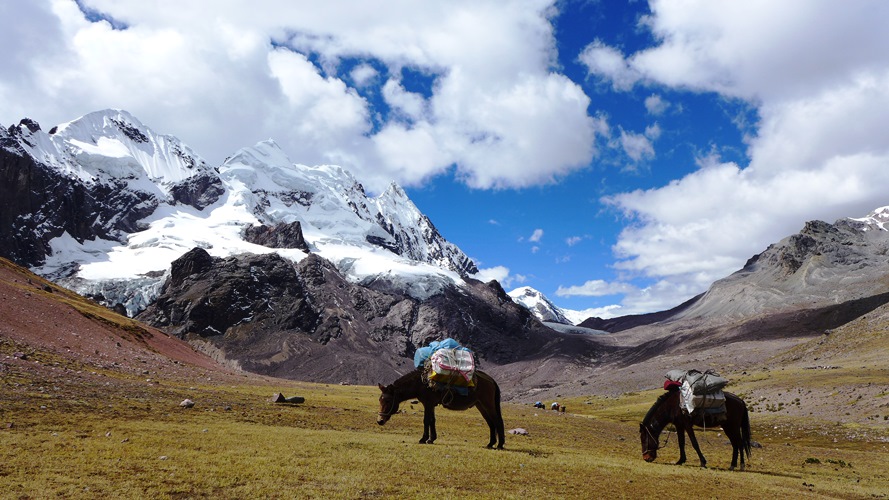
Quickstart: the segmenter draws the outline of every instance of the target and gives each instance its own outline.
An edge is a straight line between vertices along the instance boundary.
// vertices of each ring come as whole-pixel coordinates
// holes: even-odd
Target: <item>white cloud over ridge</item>
[[[760,0],[735,4],[702,0],[675,2],[653,0],[652,15],[643,21],[656,37],[658,45],[623,57],[618,50],[597,42],[588,46],[582,58],[592,74],[625,91],[638,86],[717,93],[730,99],[742,98],[756,107],[760,120],[755,134],[748,139],[748,166],[719,161],[718,157],[700,158],[699,169],[662,187],[605,196],[602,201],[626,215],[628,222],[614,247],[620,271],[659,280],[651,295],[692,297],[714,281],[740,268],[746,260],[773,242],[798,231],[806,220],[819,219],[832,222],[840,217],[862,215],[889,202],[889,137],[884,132],[889,126],[889,37],[878,36],[889,17],[889,3],[874,1],[847,3],[802,1],[772,2]],[[627,152],[642,157],[648,150],[638,136],[628,136],[636,141]],[[649,110],[658,109],[658,101],[645,102]]]
[[[559,287],[555,294],[560,297],[579,296],[590,296],[595,297],[611,295],[635,293],[638,290],[631,284],[618,282],[610,283],[603,280],[590,280],[579,286]]]
[[[16,13],[0,21],[0,35],[16,56],[0,62],[0,98],[5,98],[0,120],[10,123],[27,116],[51,126],[92,111],[112,107],[127,109],[155,130],[178,136],[215,164],[240,148],[271,137],[303,164],[337,163],[349,169],[372,190],[383,188],[394,179],[405,186],[417,184],[456,166],[458,176],[474,188],[521,187],[555,180],[589,164],[595,152],[596,119],[586,115],[589,99],[579,85],[551,70],[556,52],[551,20],[552,1],[546,0],[510,4],[492,1],[367,3],[268,1],[258,5],[240,2],[214,2],[211,16],[204,5],[166,0],[139,1],[81,0],[84,8],[120,22],[126,29],[114,29],[107,21],[89,22],[73,0],[40,0],[16,6]],[[400,83],[401,68],[412,68],[436,77],[429,97],[407,91]],[[387,119],[361,91],[376,85],[392,112]],[[340,68],[346,60],[360,63]]]

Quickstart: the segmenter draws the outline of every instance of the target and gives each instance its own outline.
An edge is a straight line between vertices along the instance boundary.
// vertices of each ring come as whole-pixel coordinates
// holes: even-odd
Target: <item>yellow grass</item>
[[[674,434],[654,464],[642,461],[637,424],[660,390],[611,398],[586,397],[566,400],[568,414],[511,404],[503,405],[507,429],[523,427],[530,436],[507,435],[507,451],[485,450],[489,431],[476,410],[464,412],[437,411],[439,440],[433,446],[416,444],[422,430],[422,407],[408,404],[383,427],[375,423],[378,390],[373,387],[321,385],[248,379],[243,384],[199,386],[163,380],[158,383],[101,372],[69,385],[64,376],[51,379],[25,373],[12,362],[1,372],[0,412],[0,498],[369,498],[644,498],[885,498],[889,488],[886,426],[852,427],[777,414],[753,413],[753,436],[763,447],[753,449],[752,464],[746,472],[728,472],[731,450],[717,429],[698,432],[710,469],[700,469],[689,446],[689,462],[683,466],[669,465],[679,457]],[[303,405],[282,405],[269,402],[273,392],[306,397]],[[197,402],[187,410],[177,405],[187,397]]]

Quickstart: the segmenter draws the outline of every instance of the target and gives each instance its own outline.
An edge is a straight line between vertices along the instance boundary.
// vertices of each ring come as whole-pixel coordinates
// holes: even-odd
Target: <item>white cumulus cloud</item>
[[[723,162],[713,152],[699,160],[699,169],[664,186],[606,196],[602,201],[625,215],[629,221],[615,245],[619,270],[658,280],[659,286],[643,295],[629,295],[639,307],[663,293],[672,294],[672,305],[705,289],[711,282],[739,269],[749,257],[764,250],[767,245],[799,230],[807,219],[833,221],[844,216],[860,216],[889,203],[886,192],[889,181],[889,102],[889,37],[872,35],[882,32],[889,19],[889,3],[874,1],[845,3],[793,0],[778,2],[756,0],[740,3],[711,2],[706,0],[675,2],[655,0],[645,24],[659,42],[654,46],[625,56],[600,42],[590,44],[582,58],[590,72],[623,90],[639,85],[683,91],[719,93],[727,99],[743,99],[757,111],[760,120],[748,141],[748,165]],[[630,158],[643,158],[654,153],[645,136],[622,132],[621,141]],[[659,99],[647,99],[649,113],[660,109]]]
[[[240,149],[272,136],[295,161],[307,164],[336,163],[349,169],[371,190],[385,188],[393,179],[404,185],[418,184],[455,166],[458,178],[475,188],[510,188],[552,182],[588,165],[596,153],[595,138],[604,125],[586,113],[590,101],[581,86],[553,69],[557,52],[552,22],[553,1],[505,2],[483,0],[370,3],[358,0],[328,3],[270,0],[262,3],[216,2],[212,5],[172,0],[125,2],[105,0],[36,0],[10,3],[0,17],[0,36],[6,56],[0,59],[0,122],[9,124],[27,116],[49,127],[103,108],[124,108],[158,132],[178,136],[214,164]],[[426,94],[406,89],[401,80],[405,67],[427,76],[432,82]]]

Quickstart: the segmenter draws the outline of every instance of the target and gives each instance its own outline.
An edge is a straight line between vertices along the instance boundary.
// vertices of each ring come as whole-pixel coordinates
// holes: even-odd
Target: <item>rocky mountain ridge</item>
[[[590,318],[580,325],[612,332],[667,321],[713,318],[726,322],[792,310],[831,306],[882,294],[889,291],[889,231],[883,226],[889,218],[889,207],[882,207],[862,218],[842,218],[831,224],[821,221],[808,221],[799,233],[788,236],[749,259],[743,268],[711,285],[708,291],[668,311],[609,319]]]
[[[318,381],[355,382],[387,378],[410,369],[412,351],[431,340],[452,336],[475,350],[484,363],[498,364],[538,354],[544,345],[572,345],[571,350],[595,350],[595,345],[579,345],[572,336],[552,332],[509,298],[497,282],[483,283],[471,278],[478,268],[454,245],[446,240],[395,183],[377,197],[368,197],[361,185],[342,167],[294,165],[271,139],[238,151],[218,167],[211,167],[177,139],[156,134],[125,111],[106,109],[45,132],[28,119],[4,131],[0,141],[0,176],[16,180],[8,192],[10,203],[0,234],[3,242],[16,242],[15,234],[32,233],[31,245],[1,248],[2,254],[99,302],[183,338],[226,365],[272,375]]]

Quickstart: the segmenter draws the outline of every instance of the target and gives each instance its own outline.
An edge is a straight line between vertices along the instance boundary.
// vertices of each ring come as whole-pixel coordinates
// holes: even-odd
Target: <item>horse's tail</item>
[[[505,441],[505,426],[503,420],[501,406],[501,390],[498,383],[489,375],[480,371],[475,373],[488,381],[493,385],[494,391],[493,409],[494,413],[493,417],[494,421],[494,428],[499,440],[499,447],[502,448]]]
[[[743,445],[742,453],[746,453],[747,459],[749,460],[751,453],[751,430],[748,410],[746,404],[741,400],[743,410],[741,422],[741,430]]]
[[[498,383],[492,379],[495,389],[495,406],[498,417],[501,417],[502,421],[501,402],[501,391]]]
[[[495,391],[495,408],[496,412],[497,432],[500,442],[501,448],[505,441],[505,427],[502,416],[501,405],[501,391],[499,385],[496,381],[494,381]]]

